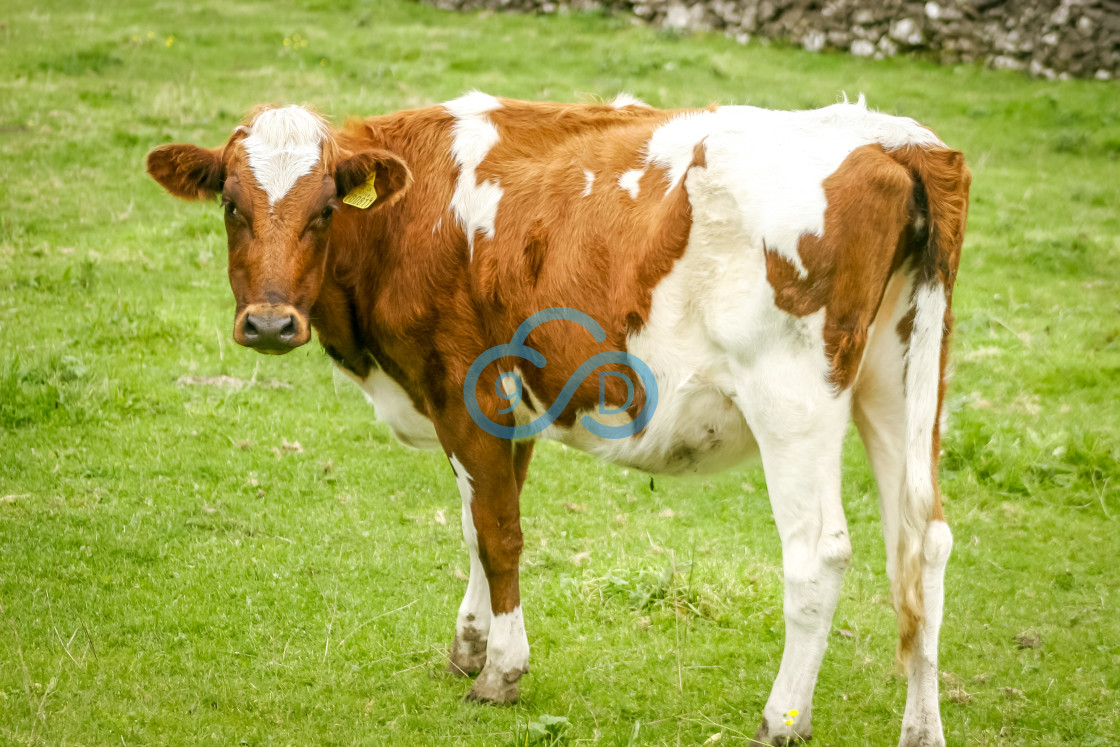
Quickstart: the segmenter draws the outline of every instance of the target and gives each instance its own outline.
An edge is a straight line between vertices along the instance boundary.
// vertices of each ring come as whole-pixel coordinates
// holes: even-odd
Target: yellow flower
[[[134,34],[132,37],[132,40],[135,44],[135,42],[139,42],[140,38],[138,34]]]
[[[150,31],[148,32],[147,33],[147,38],[151,39],[154,38],[155,35],[154,31]]]
[[[797,717],[799,714],[799,710],[795,709],[793,709],[788,712],[790,717]]]
[[[283,41],[283,45],[287,47],[291,45],[291,39],[286,37]]]
[[[793,725],[794,721],[793,719],[786,719],[785,722],[786,725]]]
[[[168,37],[165,42],[165,46],[167,47],[171,47],[173,45],[174,41],[174,36],[172,35],[173,36],[168,36]]]

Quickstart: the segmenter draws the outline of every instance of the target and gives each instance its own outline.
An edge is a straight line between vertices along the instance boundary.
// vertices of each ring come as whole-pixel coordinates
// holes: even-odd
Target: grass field
[[[442,673],[468,562],[458,531],[458,493],[444,457],[396,445],[353,386],[339,381],[316,343],[278,360],[234,346],[219,208],[174,202],[143,174],[143,155],[169,140],[218,145],[249,107],[260,102],[307,102],[338,118],[440,102],[473,87],[504,96],[573,100],[628,91],[655,105],[749,104],[813,108],[862,91],[876,109],[915,116],[968,155],[975,176],[970,226],[956,296],[955,372],[943,463],[946,509],[958,543],[949,567],[942,653],[944,722],[950,744],[1120,744],[1120,87],[1115,83],[1030,81],[1014,75],[901,60],[878,62],[632,28],[625,18],[457,16],[399,0],[157,3],[58,1],[7,6],[0,26],[0,745],[181,745],[511,744],[550,731],[569,743],[648,744],[749,743],[776,670],[782,640],[780,554],[759,468],[746,468],[707,479],[670,480],[610,467],[550,444],[539,448],[524,498],[523,592],[533,660],[519,706],[503,709],[463,704],[467,684]],[[845,501],[855,552],[816,696],[815,743],[828,745],[894,744],[904,703],[873,483],[855,438],[846,451]],[[221,375],[249,384],[212,386]]]

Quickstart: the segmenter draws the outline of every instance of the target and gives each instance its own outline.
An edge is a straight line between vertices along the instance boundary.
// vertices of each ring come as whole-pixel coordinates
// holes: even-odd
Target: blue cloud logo
[[[548,363],[543,354],[525,344],[526,339],[535,328],[547,322],[566,321],[579,324],[598,342],[603,342],[607,336],[601,326],[585,312],[566,307],[553,307],[533,314],[518,327],[509,343],[492,347],[478,356],[469,368],[463,390],[466,406],[474,422],[489,434],[506,439],[522,439],[532,437],[551,425],[567,406],[580,384],[598,368],[608,364],[619,364],[636,373],[646,394],[645,406],[631,422],[618,425],[604,425],[588,415],[581,417],[581,424],[590,432],[604,439],[622,439],[636,434],[648,424],[656,409],[658,400],[657,384],[652,371],[644,361],[627,352],[614,350],[597,353],[578,367],[565,384],[559,395],[546,412],[528,424],[509,426],[495,423],[482,410],[477,400],[478,382],[486,366],[500,358],[517,357],[543,369]],[[633,402],[635,391],[634,382],[626,373],[605,371],[599,373],[599,396],[597,412],[602,415],[614,415],[626,412]],[[510,404],[499,410],[499,414],[509,414],[521,403],[524,387],[519,373],[508,371],[497,376],[494,385],[495,394]],[[626,384],[627,396],[625,403],[616,407],[608,407],[605,398],[607,377],[621,378]],[[506,392],[506,382],[510,382],[512,391]]]

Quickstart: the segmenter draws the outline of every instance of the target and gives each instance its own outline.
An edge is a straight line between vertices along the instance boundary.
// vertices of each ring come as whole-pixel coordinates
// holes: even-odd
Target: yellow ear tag
[[[375,187],[376,170],[369,175],[366,182],[362,185],[354,189],[343,198],[343,203],[362,209],[368,208],[377,200],[377,193]]]

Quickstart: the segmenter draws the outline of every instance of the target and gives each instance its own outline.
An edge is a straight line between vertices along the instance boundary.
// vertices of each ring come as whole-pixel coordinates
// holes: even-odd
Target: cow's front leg
[[[491,623],[491,606],[488,580],[479,555],[478,534],[474,524],[472,505],[474,494],[471,476],[456,455],[452,455],[450,459],[462,499],[462,529],[470,560],[468,587],[459,608],[454,641],[450,651],[448,669],[453,675],[474,675],[481,671],[486,661],[487,642]]]
[[[480,465],[480,474],[473,482],[473,496],[468,505],[464,500],[465,510],[469,508],[477,538],[477,553],[489,593],[490,623],[486,646],[485,664],[468,696],[469,700],[499,703],[512,703],[518,698],[520,677],[528,671],[529,649],[520,603],[518,567],[523,542],[520,525],[519,498],[511,460],[508,456],[500,464]]]
[[[509,704],[518,698],[520,677],[528,670],[529,648],[520,605],[518,566],[522,543],[519,508],[519,490],[531,451],[531,444],[515,445],[505,440],[477,435],[468,445],[446,444],[462,497],[464,535],[471,557],[471,569],[467,592],[460,607],[450,665],[453,671],[465,673],[481,672],[467,697],[471,700]]]
[[[464,676],[478,674],[486,663],[487,642],[489,634],[492,614],[488,579],[479,555],[478,532],[475,526],[472,505],[474,498],[474,489],[470,475],[458,457],[452,456],[450,460],[454,471],[462,500],[462,529],[470,560],[468,587],[459,608],[455,637],[450,651],[448,669],[451,673]],[[518,495],[525,481],[534,446],[533,441],[522,441],[514,445],[514,474]]]

